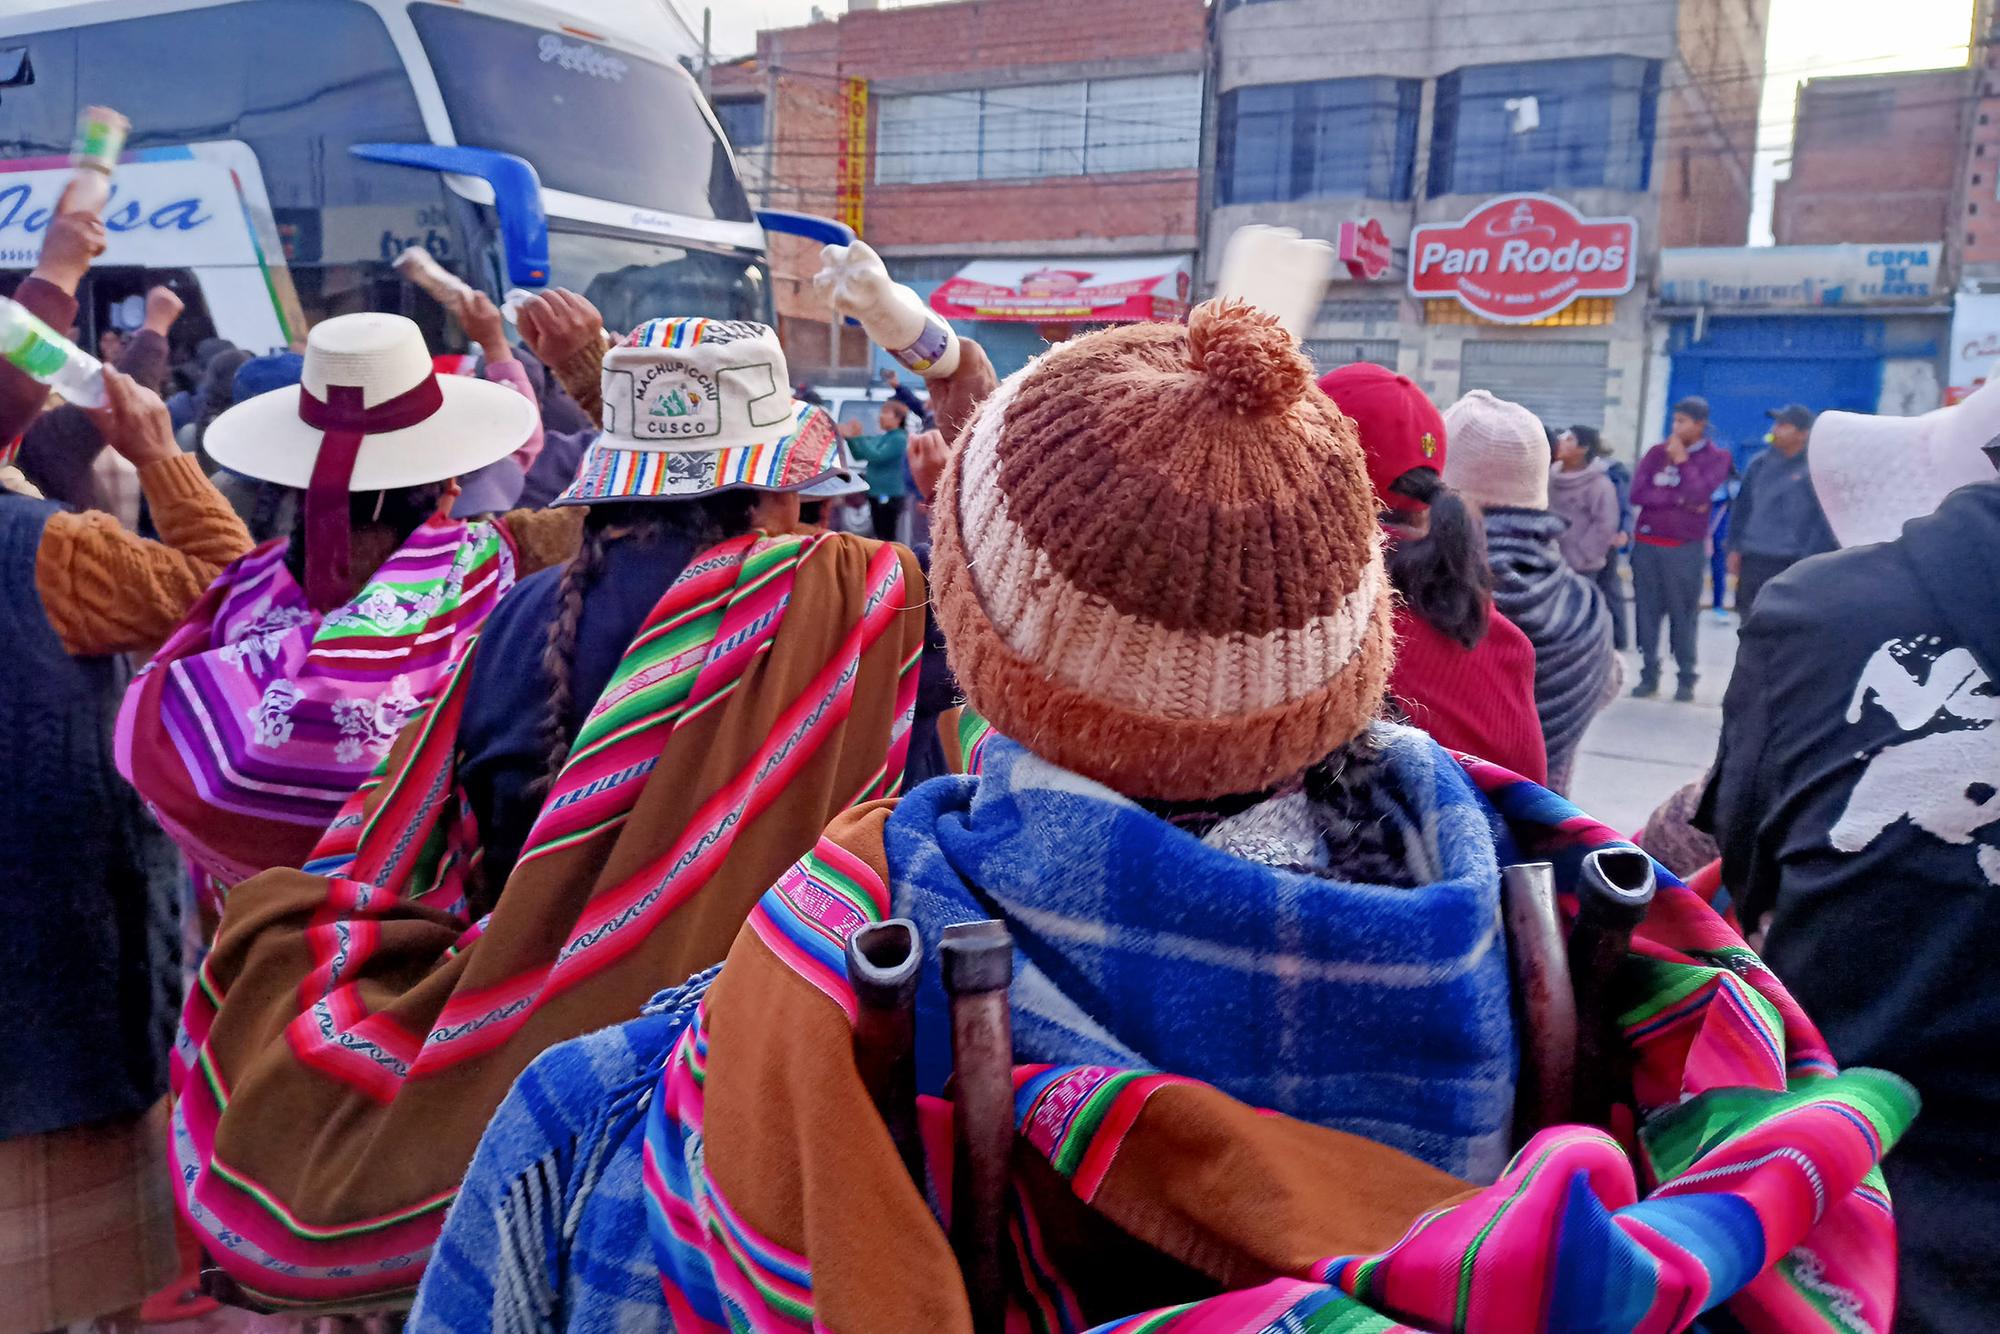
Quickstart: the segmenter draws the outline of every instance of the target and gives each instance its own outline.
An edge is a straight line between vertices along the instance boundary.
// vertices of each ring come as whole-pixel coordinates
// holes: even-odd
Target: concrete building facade
[[[1274,223],[1331,239],[1345,223],[1378,222],[1395,254],[1385,274],[1336,283],[1312,331],[1311,350],[1326,365],[1370,359],[1397,367],[1443,403],[1476,386],[1514,397],[1554,424],[1598,425],[1613,446],[1630,451],[1658,424],[1642,419],[1651,371],[1647,298],[1662,244],[1740,245],[1747,239],[1757,102],[1761,96],[1767,0],[1663,0],[1594,7],[1401,0],[1219,0],[1212,12],[1209,132],[1205,149],[1203,287],[1215,282],[1227,236],[1247,222]],[[1630,291],[1578,299],[1537,323],[1498,322],[1457,301],[1410,293],[1411,235],[1420,225],[1459,222],[1493,201],[1550,196],[1584,219],[1630,219],[1637,225]]]

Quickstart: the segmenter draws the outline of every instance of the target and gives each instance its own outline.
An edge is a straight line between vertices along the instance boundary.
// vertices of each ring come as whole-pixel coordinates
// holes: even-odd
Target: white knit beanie
[[[1444,412],[1444,418],[1450,445],[1443,474],[1446,485],[1485,508],[1547,509],[1551,451],[1541,422],[1530,410],[1481,389],[1469,392]]]

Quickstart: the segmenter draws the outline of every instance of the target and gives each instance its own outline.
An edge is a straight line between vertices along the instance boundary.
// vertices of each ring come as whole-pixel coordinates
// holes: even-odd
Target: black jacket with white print
[[[2000,479],[1962,489],[1893,542],[1813,558],[1766,586],[1743,630],[1716,769],[1697,820],[1724,848],[1724,880],[1749,926],[1766,920],[1765,958],[1820,1027],[1840,1062],[1891,1069],[1914,1082],[1925,1102],[1914,1129],[1885,1163],[1903,1248],[1897,1331],[2000,1329],[2000,1045],[2000,688]]]

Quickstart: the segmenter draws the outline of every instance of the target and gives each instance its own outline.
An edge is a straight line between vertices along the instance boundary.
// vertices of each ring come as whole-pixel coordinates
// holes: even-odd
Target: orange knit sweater
[[[157,649],[224,567],[252,549],[251,535],[225,499],[211,485],[191,453],[148,464],[138,475],[161,540],[149,541],[121,527],[114,517],[102,512],[60,513],[49,519],[38,550],[36,582],[46,616],[70,654],[84,656]]]
[[[36,581],[46,615],[68,652],[79,657],[122,652],[152,653],[178,626],[192,606],[226,566],[252,550],[252,538],[229,503],[206,478],[192,453],[150,464],[138,474],[161,540],[151,542],[123,528],[113,516],[102,512],[62,513],[51,517],[38,550]],[[514,543],[520,577],[574,557],[580,542],[584,510],[513,511],[499,518]]]

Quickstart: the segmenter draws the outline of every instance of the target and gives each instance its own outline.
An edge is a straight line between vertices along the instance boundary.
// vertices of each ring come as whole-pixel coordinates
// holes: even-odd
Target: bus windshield
[[[653,316],[697,315],[714,319],[769,321],[768,286],[762,266],[751,259],[670,244],[552,228],[550,236],[551,284],[580,292],[598,307],[608,328],[625,332]]]
[[[704,116],[698,88],[685,72],[570,35],[436,4],[418,3],[410,11],[461,143],[513,153],[535,164],[546,188],[703,219],[752,221],[753,212],[729,161],[727,146]]]

